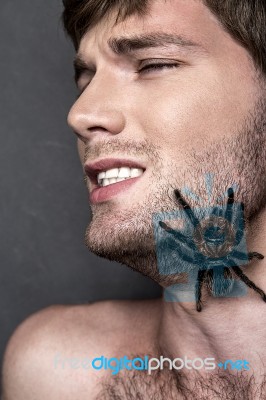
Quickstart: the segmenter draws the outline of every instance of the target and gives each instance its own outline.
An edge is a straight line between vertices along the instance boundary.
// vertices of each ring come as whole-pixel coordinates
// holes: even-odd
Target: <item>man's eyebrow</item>
[[[195,42],[188,39],[181,35],[172,34],[160,32],[151,33],[142,35],[138,35],[130,37],[111,38],[108,41],[109,46],[114,53],[120,55],[128,54],[139,50],[156,47],[166,47],[169,45],[174,45],[178,47],[185,48],[197,49],[205,50],[201,44]]]
[[[200,44],[190,40],[181,35],[158,32],[151,33],[142,35],[135,35],[131,37],[125,36],[127,37],[111,38],[107,41],[110,48],[115,54],[120,55],[127,55],[134,52],[144,49],[160,47],[166,47],[169,45],[174,45],[178,47],[185,48],[189,49],[193,51],[197,51],[206,52],[206,49]],[[75,82],[77,83],[82,72],[86,70],[86,71],[94,75],[95,71],[95,66],[91,63],[87,62],[83,59],[81,55],[77,54],[75,58],[73,63],[75,72]]]

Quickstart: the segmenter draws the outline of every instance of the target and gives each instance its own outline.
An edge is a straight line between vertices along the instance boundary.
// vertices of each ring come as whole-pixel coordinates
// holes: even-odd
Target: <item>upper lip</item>
[[[132,168],[137,168],[145,170],[146,168],[140,163],[136,161],[127,159],[113,159],[110,158],[106,159],[102,159],[94,162],[88,163],[88,162],[84,165],[84,169],[87,175],[93,183],[98,185],[97,177],[100,172],[106,171],[110,169],[117,168],[125,167]]]

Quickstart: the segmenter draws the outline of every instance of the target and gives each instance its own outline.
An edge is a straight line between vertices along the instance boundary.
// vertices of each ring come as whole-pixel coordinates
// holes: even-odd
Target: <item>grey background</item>
[[[60,0],[1,0],[0,11],[0,38],[1,42],[0,83],[1,92],[0,195],[1,272],[0,289],[0,361],[8,339],[18,324],[30,314],[52,304],[62,304],[81,303],[111,298],[124,299],[157,297],[160,293],[159,287],[150,280],[124,266],[106,261],[95,256],[86,249],[83,240],[85,229],[89,219],[89,211],[86,188],[83,183],[82,173],[77,154],[75,137],[66,124],[67,113],[76,95],[76,91],[73,81],[72,61],[74,54],[71,43],[64,35],[60,21],[62,8]]]

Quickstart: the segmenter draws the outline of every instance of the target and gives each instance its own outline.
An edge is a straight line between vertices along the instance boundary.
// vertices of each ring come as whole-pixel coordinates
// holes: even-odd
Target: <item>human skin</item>
[[[134,15],[114,25],[115,14],[103,20],[84,35],[79,46],[79,57],[91,65],[96,72],[84,71],[77,81],[81,94],[69,112],[68,123],[78,135],[78,147],[82,166],[106,158],[120,158],[134,160],[146,166],[145,173],[132,187],[103,202],[91,204],[92,218],[86,234],[86,245],[98,255],[124,263],[154,279],[163,286],[172,283],[170,277],[166,280],[157,273],[155,249],[152,225],[152,213],[172,210],[177,207],[173,194],[173,189],[188,186],[196,193],[206,199],[204,191],[204,173],[214,173],[213,201],[235,182],[238,186],[236,200],[244,203],[248,222],[247,238],[248,250],[265,253],[266,244],[265,179],[265,124],[264,116],[265,81],[258,73],[248,52],[226,32],[209,10],[200,1],[158,0],[152,2],[149,12],[144,18]],[[45,312],[34,317],[20,328],[11,341],[6,356],[6,400],[31,399],[29,389],[32,376],[44,393],[48,393],[50,370],[46,354],[53,354],[56,347],[63,353],[69,342],[69,336],[80,336],[74,343],[80,351],[87,347],[90,356],[97,356],[99,351],[107,356],[124,355],[129,348],[131,353],[144,353],[159,348],[162,354],[169,357],[214,357],[218,360],[235,359],[247,359],[250,364],[256,380],[260,384],[259,370],[265,357],[266,305],[256,293],[249,291],[247,296],[239,298],[213,298],[204,290],[206,305],[201,313],[196,312],[194,303],[154,301],[134,304],[127,302],[112,306],[101,304],[81,308],[77,314],[62,308],[54,310],[50,319]],[[202,46],[183,48],[174,45],[144,49],[125,55],[115,54],[107,45],[111,37],[132,36],[163,31],[171,35],[180,35]],[[27,332],[36,330],[42,339],[41,327],[50,320],[45,338],[35,342],[35,352],[44,359],[42,377],[23,368],[25,358],[35,359],[27,346]],[[266,291],[265,260],[253,260],[245,270],[246,275]],[[73,373],[67,375],[70,391],[83,385],[96,394],[99,383],[96,376],[86,379],[80,374],[79,384]],[[108,323],[102,322],[110,331],[109,341],[93,321],[100,315],[100,321],[116,320],[113,330]],[[139,71],[147,65],[160,62],[173,66]],[[13,364],[21,366],[16,375],[18,384],[10,383]],[[62,382],[65,371],[57,372],[53,390],[62,390],[56,382]],[[59,319],[67,321],[68,333],[61,333]],[[143,331],[132,336],[133,320]],[[88,191],[92,190],[92,182],[87,178]],[[42,399],[40,390],[33,395]],[[261,152],[255,163],[253,155]],[[120,333],[127,326],[125,338]],[[78,328],[78,317],[84,328]],[[88,334],[87,324],[93,326]]]
[[[236,199],[245,203],[246,217],[251,216],[265,205],[265,148],[259,158],[254,156],[265,141],[265,135],[257,133],[252,125],[253,118],[262,121],[266,105],[257,106],[258,99],[264,96],[256,76],[253,63],[247,52],[234,41],[219,25],[208,9],[199,2],[153,2],[153,9],[144,24],[136,15],[113,27],[114,20],[104,20],[86,34],[80,43],[79,57],[90,63],[97,73],[87,71],[81,75],[78,84],[83,92],[70,111],[68,119],[70,125],[82,139],[79,143],[82,165],[107,158],[124,158],[137,161],[145,166],[146,170],[141,179],[129,190],[101,203],[91,205],[93,217],[87,231],[86,240],[88,247],[98,255],[127,264],[163,284],[163,278],[157,274],[157,270],[152,221],[152,213],[171,211],[177,207],[173,197],[173,189],[188,186],[195,193],[206,199],[204,188],[204,173],[214,173],[213,201],[235,183],[239,188]],[[192,47],[182,48],[172,45],[157,48],[143,49],[125,56],[118,56],[108,49],[108,39],[112,37],[140,35],[157,31],[182,36],[191,41],[201,44],[200,48]],[[168,63],[168,67],[155,70],[146,70],[135,73],[153,62]],[[161,15],[159,10],[163,8],[173,12]],[[92,184],[88,178],[88,190],[92,191]],[[180,22],[176,23],[176,15],[180,15]],[[254,141],[249,141],[251,133]],[[199,205],[192,201],[191,206]]]
[[[78,52],[79,56],[96,67],[97,74],[83,73],[77,83],[82,94],[73,106],[68,117],[69,124],[78,135],[80,157],[82,164],[107,158],[128,158],[141,162],[146,168],[145,174],[129,189],[104,202],[91,205],[93,215],[86,237],[88,248],[100,255],[127,264],[164,284],[164,277],[156,274],[157,268],[152,223],[152,213],[173,210],[177,207],[172,195],[173,189],[188,186],[197,194],[204,198],[204,173],[210,172],[214,174],[213,201],[235,182],[239,188],[235,199],[244,203],[248,222],[247,241],[249,251],[255,250],[263,253],[265,249],[265,107],[265,86],[262,79],[258,80],[253,62],[247,51],[226,32],[203,4],[197,1],[154,1],[149,14],[143,20],[134,16],[114,26],[114,19],[105,19],[83,37]],[[201,315],[195,312],[195,304],[181,302],[163,303],[163,311],[160,342],[166,353],[171,355],[180,354],[206,355],[214,354],[219,358],[246,358],[255,365],[257,361],[256,350],[262,358],[265,329],[261,329],[255,344],[250,332],[265,322],[265,305],[254,292],[243,298],[208,298],[206,309]],[[115,54],[108,46],[108,40],[113,37],[141,35],[158,31],[179,35],[200,44],[202,48],[180,49],[173,45],[165,47],[143,49],[126,56]],[[266,262],[256,260],[244,272],[262,288],[266,288],[264,268]],[[170,63],[181,62],[177,68],[164,68],[136,73],[144,66],[156,62]],[[255,151],[260,153],[259,162],[253,163]],[[181,334],[177,337],[175,328],[178,323]],[[260,124],[252,127],[252,123],[258,117]],[[91,180],[87,179],[88,189],[92,189]],[[232,323],[232,314],[238,316]],[[125,256],[120,249],[128,250]],[[258,138],[259,128],[263,132]],[[194,201],[189,204],[198,205]]]

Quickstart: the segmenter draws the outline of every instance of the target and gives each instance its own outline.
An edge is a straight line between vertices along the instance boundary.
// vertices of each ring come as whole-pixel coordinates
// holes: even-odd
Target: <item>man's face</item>
[[[79,136],[78,144],[82,164],[92,164],[98,160],[117,159],[129,160],[145,170],[143,174],[126,187],[118,182],[99,190],[104,194],[91,197],[92,220],[87,230],[86,241],[89,248],[98,255],[127,264],[160,281],[156,271],[156,261],[152,221],[152,214],[163,211],[171,211],[177,208],[173,194],[174,189],[188,187],[203,199],[208,199],[204,189],[204,173],[214,173],[213,202],[234,183],[238,185],[237,199],[243,201],[249,217],[262,207],[265,191],[265,145],[262,141],[266,134],[257,126],[265,128],[263,94],[255,77],[256,71],[249,53],[243,48],[226,32],[206,6],[197,0],[156,0],[151,3],[148,14],[142,17],[135,15],[115,25],[116,14],[114,13],[87,32],[80,44],[78,57],[89,65],[79,73],[78,85],[82,93],[70,111],[69,123]],[[120,42],[110,47],[110,40],[122,38],[134,39],[130,43]],[[88,177],[87,183],[90,193],[96,186]],[[198,203],[189,199],[192,206]],[[258,156],[259,146],[262,152]]]

